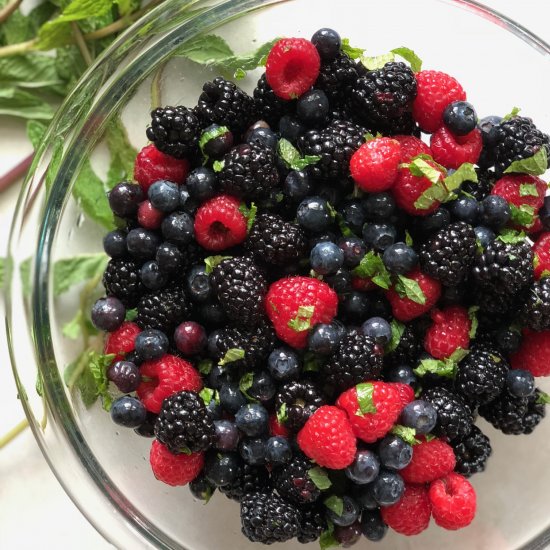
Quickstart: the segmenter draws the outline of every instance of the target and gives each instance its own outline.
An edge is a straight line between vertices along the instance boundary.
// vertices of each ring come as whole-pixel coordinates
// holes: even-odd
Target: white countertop
[[[49,469],[29,429],[0,452],[0,549],[24,550],[37,548],[63,550],[77,547],[81,550],[112,548],[86,521],[64,492]],[[549,41],[548,22],[550,18],[550,4],[545,0],[486,0],[485,4],[493,7]],[[17,398],[5,345],[0,345],[0,436],[23,419],[23,412]],[[32,151],[26,139],[23,123],[0,116],[0,171],[4,173]],[[18,185],[0,194],[0,256],[3,256],[8,236],[11,216],[17,197]],[[522,75],[529,75],[528,68],[523,67]],[[0,331],[5,330],[0,322]],[[0,315],[3,306],[0,302]],[[3,332],[0,337],[4,340]]]

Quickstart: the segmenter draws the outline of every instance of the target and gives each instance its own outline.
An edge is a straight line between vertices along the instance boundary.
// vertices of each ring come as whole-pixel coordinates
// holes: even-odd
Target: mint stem
[[[5,190],[18,181],[26,174],[30,167],[33,161],[34,153],[32,153],[24,159],[15,166],[4,175],[0,177],[0,193]]]
[[[27,419],[22,420],[22,421],[0,438],[0,449],[6,446],[29,427],[29,423]]]
[[[1,9],[0,10],[0,23],[1,23],[7,20],[19,6],[22,2],[22,0],[11,0],[8,4]]]

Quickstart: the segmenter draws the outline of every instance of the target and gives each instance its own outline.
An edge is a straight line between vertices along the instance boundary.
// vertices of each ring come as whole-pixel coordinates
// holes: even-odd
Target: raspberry
[[[297,443],[303,452],[320,466],[335,469],[344,469],[353,462],[356,452],[356,439],[353,433],[352,428],[345,412],[334,406],[325,405],[316,410],[297,435]]]
[[[510,356],[511,366],[514,369],[522,369],[527,370],[537,377],[542,376],[550,376],[550,330],[540,331],[542,332],[525,331],[523,337],[520,347],[517,352]]]
[[[393,385],[399,394],[402,407],[404,407],[415,399],[415,394],[414,390],[410,385],[403,383],[394,383]]]
[[[452,472],[445,477],[432,482],[429,489],[429,497],[432,507],[432,514],[437,525],[449,530],[456,530],[467,526],[473,521],[476,511],[476,494],[474,489],[468,480],[459,474]]]
[[[142,381],[137,390],[137,394],[149,412],[159,413],[164,399],[175,393],[182,391],[190,391],[199,392],[202,388],[202,381],[199,373],[195,370],[191,364],[173,355],[167,354],[159,359],[142,363],[140,370]]]
[[[270,286],[267,294],[265,308],[279,338],[290,346],[300,349],[305,347],[309,329],[318,323],[330,323],[337,313],[338,301],[337,294],[325,283],[313,278],[297,276],[278,280]]]
[[[350,162],[350,169],[351,175],[354,180],[361,189],[368,192],[380,192],[388,189],[393,185],[398,173],[398,168],[401,157],[401,149],[399,143],[395,140],[388,138],[377,138],[364,143],[352,156]]]
[[[535,278],[538,280],[545,276],[550,275],[550,231],[545,233],[541,234],[533,246],[534,260]]]
[[[153,144],[143,148],[138,154],[135,162],[134,171],[134,178],[140,185],[145,193],[152,183],[161,180],[166,180],[180,184],[186,181],[189,170],[189,162],[185,159],[177,159],[159,151]]]
[[[480,129],[476,129],[464,136],[454,136],[444,125],[438,130],[432,134],[430,144],[432,155],[435,161],[448,168],[457,169],[464,163],[476,164],[478,160],[483,146]]]
[[[368,443],[372,443],[386,435],[397,420],[403,407],[402,399],[399,391],[393,384],[381,382],[368,382],[356,386],[342,393],[336,401],[336,405],[347,412],[354,434],[362,440]],[[358,391],[362,402],[367,400],[367,405],[371,405],[372,412],[362,412],[358,396]]]
[[[148,200],[144,200],[146,201],[141,202],[138,208],[137,218],[139,224],[143,227],[147,229],[159,229],[161,225],[164,218],[164,213],[152,206],[151,202]]]
[[[152,444],[150,454],[150,461],[151,467],[156,479],[172,486],[182,486],[187,484],[197,477],[202,469],[204,464],[204,455],[202,452],[189,454],[180,454],[176,455],[171,453],[167,448],[159,442],[155,440]]]
[[[430,149],[423,141],[416,137],[411,135],[396,135],[391,138],[399,142],[401,150],[401,162],[406,163],[415,157],[422,154],[431,155]]]
[[[456,463],[456,460],[453,448],[447,443],[441,439],[436,438],[430,441],[422,440],[420,443],[413,446],[413,456],[411,461],[404,469],[400,470],[400,474],[406,482],[418,484],[423,483],[428,483],[444,476],[453,471]]]
[[[441,294],[441,284],[435,280],[417,269],[407,274],[407,278],[411,279],[417,282],[424,296],[425,303],[423,304],[416,302],[405,296],[401,297],[393,287],[386,291],[386,296],[390,303],[394,317],[400,321],[407,322],[429,311],[438,301]]]
[[[138,325],[132,322],[124,322],[115,332],[108,333],[104,347],[104,355],[115,354],[117,356],[113,359],[113,363],[124,359],[125,355],[133,351],[136,337],[141,331]]]
[[[404,493],[401,499],[395,504],[381,508],[381,513],[383,521],[391,528],[395,531],[406,536],[411,536],[419,534],[428,527],[431,517],[431,504],[426,487],[406,484]]]
[[[438,71],[430,70],[426,70],[416,73],[417,89],[417,94],[412,106],[414,118],[424,132],[432,133],[439,129],[443,123],[442,116],[445,109],[449,104],[455,101],[466,101],[466,94],[461,86],[456,79],[445,73]]]
[[[266,62],[266,78],[267,82],[277,96],[287,100],[297,98],[310,89],[317,79],[320,69],[320,57],[316,48],[310,41],[302,38],[285,38],[276,42],[268,54]]]
[[[239,200],[228,195],[220,195],[202,204],[197,211],[194,224],[195,234],[196,241],[204,248],[213,251],[220,251],[244,242],[247,235],[247,222],[245,217],[239,210],[240,203]]]
[[[424,341],[424,346],[427,352],[437,359],[443,359],[451,356],[454,351],[459,348],[464,350],[468,349],[470,340],[469,333],[471,326],[471,322],[466,309],[460,306],[453,306],[440,311],[434,310],[431,314],[433,323],[426,333]]]

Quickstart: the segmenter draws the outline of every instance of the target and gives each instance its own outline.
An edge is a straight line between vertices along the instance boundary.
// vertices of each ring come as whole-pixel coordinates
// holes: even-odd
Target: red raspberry
[[[403,469],[399,473],[407,483],[427,483],[440,478],[453,471],[456,464],[456,460],[453,448],[441,439],[434,439],[430,441],[422,440],[420,443],[413,446],[413,456],[411,462]]]
[[[390,303],[394,317],[400,321],[407,322],[431,310],[439,299],[441,292],[441,284],[436,280],[423,273],[420,270],[416,269],[407,274],[407,278],[415,280],[420,287],[425,297],[425,304],[420,304],[406,297],[400,297],[393,287],[386,291],[386,296]]]
[[[411,536],[416,535],[427,529],[431,518],[431,504],[426,487],[406,484],[404,493],[401,499],[395,504],[381,508],[381,513],[383,521],[396,532],[406,536]]]
[[[415,400],[415,394],[414,390],[410,385],[402,383],[392,383],[399,393],[402,407],[404,407],[411,402]]]
[[[335,469],[344,469],[353,462],[356,452],[356,439],[353,433],[352,428],[345,412],[334,406],[325,405],[316,410],[297,435],[297,443],[303,452],[320,466]]]
[[[538,280],[545,276],[550,275],[550,232],[547,232],[540,235],[533,247],[533,251],[535,256],[534,264],[535,268],[535,278]]]
[[[550,376],[550,330],[546,330],[538,332],[525,330],[523,334],[523,338],[519,349],[510,357],[512,369],[522,369],[530,371],[535,377],[546,376]]]
[[[427,70],[416,73],[417,87],[417,95],[413,103],[413,116],[416,121],[424,132],[432,133],[439,129],[443,123],[442,117],[445,109],[449,104],[455,101],[462,101],[466,100],[466,94],[461,86],[456,79],[445,73],[438,71],[430,70]]]
[[[161,152],[152,144],[143,148],[138,154],[135,162],[134,171],[134,178],[140,185],[145,193],[146,193],[151,184],[159,180],[167,180],[179,184],[184,182],[187,177],[189,170],[189,162],[185,159],[177,159]]]
[[[266,296],[266,312],[272,323],[278,337],[290,346],[300,349],[305,347],[309,329],[319,323],[330,323],[337,313],[338,299],[336,292],[325,283],[315,278],[295,276],[278,280],[271,285]]]
[[[163,400],[173,394],[183,390],[199,392],[202,388],[202,380],[200,374],[195,370],[191,364],[173,355],[167,354],[159,359],[142,363],[140,370],[142,381],[137,389],[137,395],[143,403],[147,410],[157,414],[160,412]]]
[[[459,474],[452,472],[445,477],[432,482],[429,489],[429,496],[432,506],[432,514],[437,525],[449,530],[456,530],[467,526],[473,521],[476,511],[476,494],[474,488],[466,478]]]
[[[336,401],[336,405],[347,412],[354,434],[362,440],[368,443],[372,443],[386,435],[391,429],[397,420],[403,407],[402,399],[400,393],[394,384],[375,381],[357,385],[343,392]],[[358,398],[358,387],[361,396],[366,385],[372,386],[371,403],[376,410],[372,412],[362,412]]]
[[[476,129],[464,136],[454,136],[444,125],[432,135],[430,143],[432,154],[435,161],[450,169],[457,169],[464,163],[469,163],[476,164],[479,158],[483,146],[480,129]]]
[[[246,239],[247,233],[247,221],[244,215],[240,212],[239,208],[240,204],[239,200],[229,195],[221,195],[211,199],[200,206],[196,213],[194,225],[195,237],[198,243],[204,248],[211,251],[221,251],[241,243]]]
[[[277,436],[288,437],[289,433],[288,429],[284,425],[280,423],[275,415],[271,415],[269,418],[269,432],[271,436]]]
[[[397,176],[398,168],[401,158],[401,152],[399,142],[390,138],[377,138],[364,143],[352,156],[350,162],[350,169],[351,175],[354,180],[361,189],[368,192],[380,192],[389,189],[393,184]]]
[[[200,452],[188,455],[184,454],[173,454],[162,444],[155,439],[151,445],[150,460],[151,467],[156,479],[172,486],[182,486],[187,484],[197,477],[202,469],[204,464],[204,453]]]
[[[310,89],[317,79],[320,68],[320,56],[314,45],[308,40],[301,38],[285,38],[276,42],[267,56],[265,73],[267,82],[277,96],[286,100],[297,98]]]
[[[133,351],[136,337],[141,331],[137,324],[130,322],[125,322],[116,330],[108,334],[105,341],[104,350],[104,355],[117,354],[113,361],[114,362],[124,359],[125,355]]]
[[[401,151],[401,162],[406,163],[415,157],[422,154],[431,155],[430,148],[421,140],[415,136],[403,135],[397,135],[392,138],[400,143]]]
[[[161,227],[162,222],[164,218],[164,213],[152,206],[151,202],[148,200],[144,200],[146,201],[141,202],[138,208],[137,216],[139,224],[143,227],[147,229],[157,229]]]
[[[468,349],[470,340],[469,333],[471,326],[471,322],[467,310],[460,306],[452,306],[442,310],[436,310],[432,311],[431,316],[433,323],[425,334],[424,343],[425,350],[431,355],[437,359],[443,359],[451,356],[457,348]]]

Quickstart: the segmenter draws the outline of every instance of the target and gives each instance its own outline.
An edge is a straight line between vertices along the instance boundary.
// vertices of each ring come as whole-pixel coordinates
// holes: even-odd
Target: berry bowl
[[[425,68],[444,71],[460,81],[480,116],[509,113],[516,105],[543,130],[550,130],[550,113],[546,107],[550,78],[550,46],[512,21],[471,0],[425,0],[422,5],[406,0],[391,0],[374,4],[353,0],[311,2],[306,0],[167,0],[134,25],[90,68],[56,115],[39,148],[19,200],[10,238],[6,303],[9,350],[20,397],[36,439],[60,483],[86,517],[106,539],[119,548],[245,549],[258,547],[242,536],[238,505],[217,492],[206,507],[201,506],[186,487],[172,487],[155,479],[149,463],[151,426],[142,422],[139,434],[114,422],[101,408],[111,405],[100,336],[88,320],[88,312],[102,293],[101,281],[108,259],[103,252],[103,238],[114,222],[105,193],[121,180],[132,177],[136,153],[151,141],[168,138],[145,132],[151,109],[164,105],[195,105],[204,82],[223,74],[251,94],[262,73],[261,62],[276,37],[310,37],[320,28],[331,26],[372,59],[393,50],[415,64],[408,47],[422,57]],[[468,528],[457,531],[439,529],[433,521],[428,529],[414,538],[403,537],[390,530],[379,546],[387,549],[454,548],[544,548],[550,539],[550,503],[543,489],[550,481],[546,466],[550,447],[550,422],[541,421],[533,436],[503,434],[481,418],[475,424],[490,437],[493,452],[485,472],[470,479],[477,493],[477,516]],[[318,274],[330,272],[335,248],[322,241],[310,259]],[[470,115],[464,105],[448,112],[444,121],[459,133]],[[184,326],[174,339],[179,350],[197,343],[197,326]],[[160,209],[175,198],[165,183],[148,196]],[[230,263],[212,276],[219,288],[233,284]],[[501,360],[480,348],[476,354],[480,370]],[[397,272],[409,261],[397,253],[384,261]],[[455,201],[452,213],[458,219],[468,219],[468,204]],[[309,322],[315,310],[306,308],[286,328]],[[327,311],[334,296],[318,294],[317,311]],[[180,162],[153,178],[171,180],[182,167]],[[154,209],[142,209],[140,224],[155,224]],[[132,283],[118,272],[110,275],[110,284],[120,287]],[[536,196],[539,190],[526,179],[521,197]],[[148,349],[151,360],[166,343],[156,338]],[[153,288],[159,281],[153,268],[141,276]],[[306,433],[298,442],[304,452],[316,444]],[[283,283],[269,293],[276,302],[286,291]],[[134,245],[137,256],[152,243],[138,239]],[[207,182],[198,178],[194,194],[207,193]],[[315,115],[306,104],[302,116],[315,126]],[[372,321],[368,328],[376,339],[384,327]],[[105,309],[96,312],[95,323],[107,328],[112,317],[98,321]],[[345,419],[346,399],[341,395],[337,415]],[[253,428],[237,415],[236,424],[252,433]],[[498,217],[502,212],[497,200],[488,216]],[[293,539],[284,544],[290,550],[305,547]],[[433,315],[434,322],[445,322],[444,311]],[[544,379],[537,379],[537,388],[550,390]],[[362,537],[355,548],[365,548],[370,541]],[[120,403],[112,416],[127,414]],[[379,231],[369,237],[374,242],[385,237]],[[306,214],[302,225],[317,223]],[[116,237],[111,237],[110,250],[117,249]],[[337,387],[342,381],[334,375],[331,384]],[[232,123],[239,125],[239,112],[234,114]],[[345,220],[353,224],[353,208]],[[290,232],[291,243],[302,238]],[[440,135],[443,150],[448,136]],[[183,398],[173,407],[186,407]],[[215,134],[222,147],[225,136]],[[528,207],[516,215],[529,215]],[[183,228],[175,222],[176,233]]]

